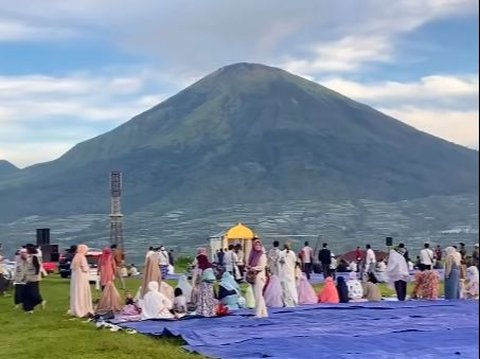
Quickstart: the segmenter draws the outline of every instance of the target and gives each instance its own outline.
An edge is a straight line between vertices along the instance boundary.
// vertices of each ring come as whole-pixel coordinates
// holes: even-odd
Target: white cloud
[[[395,109],[390,108],[378,109],[381,111],[418,129],[436,136],[461,145],[476,149],[479,149],[479,111],[457,111],[434,108],[427,108],[407,107]]]
[[[0,76],[0,156],[11,161],[21,167],[38,162],[55,159],[78,142],[90,138],[115,127],[163,100],[165,96],[160,94],[152,87],[149,79],[152,72],[138,72],[137,76],[124,74],[117,76],[98,76],[94,74],[73,74],[61,77],[37,75],[21,76]]]
[[[79,36],[79,32],[71,28],[46,26],[32,25],[23,21],[18,21],[11,19],[4,19],[0,18],[0,42],[44,41],[52,41],[71,38]]]
[[[362,83],[348,80],[341,78],[334,78],[318,80],[321,84],[346,96],[351,97],[359,101],[366,101],[384,105],[390,102],[397,104],[400,102],[405,103],[412,103],[429,101],[438,104],[447,104],[451,106],[460,103],[464,100],[468,100],[470,105],[477,103],[479,94],[479,83],[477,74],[470,74],[462,76],[440,75],[425,76],[414,82],[397,82],[391,81],[371,83]]]

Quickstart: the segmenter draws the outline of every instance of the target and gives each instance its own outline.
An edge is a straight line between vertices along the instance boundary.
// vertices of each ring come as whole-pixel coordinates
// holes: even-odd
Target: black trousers
[[[29,311],[33,310],[36,306],[42,303],[42,298],[40,294],[39,286],[39,282],[29,282],[24,286],[23,295],[23,308],[25,311]]]
[[[405,301],[406,296],[407,292],[407,282],[402,280],[398,280],[400,281],[395,281],[394,284],[397,295],[398,300],[401,301]]]
[[[14,287],[14,304],[17,305],[22,304],[23,300],[23,293],[25,285],[23,284],[15,284]]]
[[[310,274],[312,271],[312,263],[304,263],[303,266],[303,270],[306,275],[307,279],[310,279]]]
[[[323,264],[322,262],[322,271],[324,278],[327,278],[329,276],[330,272],[330,264]]]

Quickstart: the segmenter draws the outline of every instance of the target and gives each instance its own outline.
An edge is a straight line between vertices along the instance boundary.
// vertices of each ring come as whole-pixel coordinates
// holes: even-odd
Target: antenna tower
[[[110,221],[110,241],[111,245],[117,245],[118,248],[124,251],[123,224],[123,215],[121,212],[121,203],[122,181],[122,172],[116,171],[112,171],[110,175],[111,206]]]

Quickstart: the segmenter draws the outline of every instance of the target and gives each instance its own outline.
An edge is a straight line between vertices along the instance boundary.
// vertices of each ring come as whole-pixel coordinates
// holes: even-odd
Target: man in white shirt
[[[301,251],[301,255],[303,266],[303,271],[305,272],[307,279],[310,279],[310,274],[312,271],[313,251],[313,249],[309,246],[309,242],[307,240],[304,244],[304,246]]]
[[[234,276],[235,276],[235,266],[238,259],[234,251],[234,245],[230,244],[227,251],[224,256],[224,260],[225,270]]]
[[[433,251],[429,248],[429,243],[425,243],[424,246],[424,250],[423,248],[420,252],[420,270],[423,271],[427,270],[431,270],[433,266],[434,255]]]
[[[366,251],[365,268],[367,273],[371,273],[375,274],[376,258],[374,251],[371,248],[370,244],[367,244],[366,247]]]

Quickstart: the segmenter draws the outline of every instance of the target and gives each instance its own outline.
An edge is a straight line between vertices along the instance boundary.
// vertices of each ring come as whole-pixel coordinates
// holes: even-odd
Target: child
[[[131,292],[130,291],[126,291],[125,294],[125,305],[135,305],[135,301],[133,296]]]
[[[187,302],[182,290],[183,289],[177,288],[175,288],[174,293],[175,297],[173,303],[173,313],[177,318],[181,318],[187,314]]]

